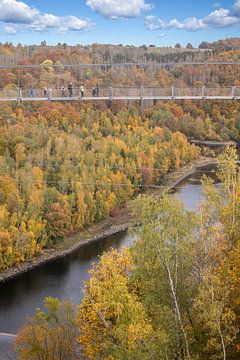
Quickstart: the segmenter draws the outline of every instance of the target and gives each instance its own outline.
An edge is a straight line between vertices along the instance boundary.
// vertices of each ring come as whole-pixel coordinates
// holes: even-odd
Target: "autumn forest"
[[[14,343],[16,359],[22,360],[99,359],[194,360],[239,359],[240,353],[239,323],[240,319],[240,240],[239,236],[240,214],[240,178],[237,147],[240,141],[240,101],[180,101],[148,101],[143,110],[139,101],[67,102],[4,102],[0,104],[0,274],[6,274],[38,259],[52,249],[56,250],[68,236],[77,237],[84,230],[108,218],[117,219],[121,209],[131,202],[131,214],[136,223],[129,231],[135,239],[131,247],[110,250],[102,255],[92,267],[89,280],[84,284],[83,299],[76,307],[68,296],[63,300],[46,296],[44,305],[19,331]],[[240,86],[240,67],[232,65],[214,65],[210,62],[240,61],[240,40],[233,38],[210,43],[204,42],[196,49],[190,44],[186,48],[160,48],[144,45],[140,47],[116,45],[69,46],[65,44],[31,46],[0,44],[0,93],[18,89],[66,88],[71,81],[76,89],[83,83],[87,90],[99,84],[99,89],[110,86],[125,87],[138,86],[217,87]],[[215,181],[206,174],[201,179],[205,199],[196,211],[187,210],[171,191],[162,191],[156,196],[148,193],[166,184],[169,176],[206,158],[216,163]],[[234,143],[217,152],[193,144],[192,140]],[[183,65],[184,62],[209,62],[208,66]],[[127,63],[136,63],[131,66],[122,65]],[[78,67],[65,65],[82,64]]]

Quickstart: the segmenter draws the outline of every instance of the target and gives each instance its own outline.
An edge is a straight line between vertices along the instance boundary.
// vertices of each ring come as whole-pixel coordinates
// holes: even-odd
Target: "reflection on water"
[[[82,296],[82,286],[84,281],[88,279],[88,272],[93,262],[97,261],[99,255],[112,247],[116,248],[129,244],[131,240],[130,234],[125,233],[113,236],[83,248],[74,254],[42,266],[34,270],[22,275],[0,287],[0,331],[15,333],[20,326],[24,323],[26,318],[34,314],[36,308],[42,306],[43,301],[46,296],[52,296],[62,298],[68,296],[73,299],[74,303],[80,303]]]
[[[46,296],[52,296],[61,298],[68,296],[73,299],[75,304],[80,303],[82,296],[82,290],[83,282],[89,278],[88,271],[91,267],[92,263],[98,260],[98,256],[112,247],[117,248],[121,246],[128,245],[132,242],[131,236],[125,232],[105,239],[81,249],[74,254],[58,260],[22,275],[4,285],[0,286],[0,332],[15,333],[25,322],[26,318],[34,314],[36,308],[42,306],[43,301]],[[181,183],[176,190],[176,194],[185,204],[188,209],[195,209],[197,204],[203,197],[202,187],[199,181],[202,174],[198,174]]]

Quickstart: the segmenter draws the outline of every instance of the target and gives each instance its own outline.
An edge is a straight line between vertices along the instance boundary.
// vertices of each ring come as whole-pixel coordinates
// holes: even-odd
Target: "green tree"
[[[162,198],[158,199],[152,196],[141,196],[136,200],[134,212],[138,219],[141,226],[137,231],[137,237],[139,238],[133,250],[134,258],[137,267],[135,275],[143,285],[142,301],[146,306],[153,320],[155,325],[161,326],[165,330],[169,337],[169,343],[166,349],[167,356],[171,358],[177,357],[182,358],[193,359],[191,352],[191,346],[193,334],[191,323],[189,320],[189,310],[192,299],[194,295],[194,287],[191,276],[194,256],[194,244],[195,242],[194,231],[196,229],[197,219],[196,215],[185,210],[180,202],[173,197],[165,194]]]
[[[36,315],[18,332],[15,345],[16,347],[17,359],[22,360],[74,360],[81,359],[80,349],[77,341],[78,331],[75,321],[75,313],[73,303],[69,300],[65,300],[61,302],[57,299],[48,297],[45,300],[45,311],[37,310]]]

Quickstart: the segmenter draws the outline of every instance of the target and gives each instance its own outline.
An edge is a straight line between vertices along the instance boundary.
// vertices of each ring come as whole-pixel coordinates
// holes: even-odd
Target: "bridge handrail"
[[[133,63],[125,63],[127,62],[119,63],[89,63],[83,64],[85,63],[67,64],[53,64],[49,65],[45,64],[33,64],[23,65],[19,64],[9,65],[0,65],[0,69],[18,69],[33,68],[37,68],[41,69],[45,67],[49,66],[53,68],[62,68],[93,67],[129,67],[131,66],[146,67],[179,66],[177,65],[186,66],[198,66],[215,65],[219,66],[224,65],[240,65],[240,62],[236,61],[211,61],[205,60],[207,61],[191,62],[186,62],[182,61],[178,62],[161,62],[155,63],[151,62]]]
[[[195,98],[216,97],[234,98],[240,96],[240,86],[206,87],[208,86],[196,87],[182,87],[178,86],[164,87],[152,86],[118,87],[114,87],[99,87],[99,93],[93,93],[93,88],[84,88],[84,96],[81,95],[80,87],[73,87],[71,93],[67,87],[63,92],[63,89],[58,87],[45,89],[39,88],[35,88],[27,89],[23,88],[15,89],[4,89],[0,90],[0,98],[3,102],[4,99],[18,99],[18,100],[35,98],[44,99],[51,99],[58,98],[56,99],[72,98],[85,98],[83,97],[92,98],[108,98],[111,100],[112,98],[125,99],[129,98],[138,99],[150,98],[150,99],[183,97],[184,98],[191,97]]]

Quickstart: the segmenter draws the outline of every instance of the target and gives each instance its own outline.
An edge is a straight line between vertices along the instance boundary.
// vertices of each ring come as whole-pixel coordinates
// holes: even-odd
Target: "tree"
[[[186,47],[188,49],[193,49],[193,45],[190,43],[188,43]]]
[[[80,349],[77,341],[78,331],[75,321],[75,313],[73,303],[69,300],[65,300],[61,302],[55,298],[47,297],[45,300],[45,312],[38,309],[34,317],[18,332],[15,345],[16,347],[17,359],[22,360],[76,360],[81,359]]]
[[[140,196],[135,202],[134,212],[138,219],[141,226],[137,231],[137,235],[140,240],[136,244],[134,248],[134,259],[137,265],[136,275],[138,280],[143,283],[143,302],[147,304],[147,308],[154,320],[155,325],[161,326],[165,330],[169,337],[169,343],[166,352],[168,357],[173,358],[177,354],[182,358],[192,359],[191,348],[192,329],[188,319],[188,311],[193,293],[194,289],[191,278],[191,270],[193,265],[194,245],[194,231],[196,227],[197,221],[196,215],[183,209],[183,205],[173,197],[165,194],[162,198],[158,199],[152,196]],[[188,289],[186,292],[186,283]]]
[[[199,245],[199,253],[203,259],[201,269],[203,281],[200,286],[199,293],[196,298],[195,305],[199,319],[204,323],[204,327],[207,334],[206,342],[205,346],[206,356],[211,359],[220,358],[226,359],[230,356],[231,360],[237,358],[236,350],[239,343],[239,332],[238,325],[240,317],[240,312],[236,304],[239,300],[239,279],[236,275],[239,270],[239,234],[238,229],[240,222],[240,204],[239,200],[240,188],[240,177],[237,162],[237,154],[234,148],[228,147],[225,152],[218,157],[218,170],[217,174],[221,184],[220,188],[215,187],[212,180],[207,178],[203,180],[207,202],[201,206],[201,241]]]
[[[155,358],[151,340],[154,336],[151,325],[148,320],[146,312],[143,306],[139,301],[136,284],[131,283],[129,275],[133,269],[133,264],[131,255],[129,250],[124,249],[119,252],[113,250],[109,253],[104,254],[101,258],[99,264],[95,265],[90,272],[92,278],[85,284],[84,293],[84,297],[77,314],[77,323],[79,327],[80,335],[78,339],[83,351],[83,355],[89,359],[135,359],[139,357],[143,359]],[[160,334],[158,338],[160,342]]]
[[[47,214],[46,213],[47,224],[46,229],[50,239],[53,241],[56,241],[63,238],[63,236],[67,234],[69,231],[71,227],[71,214],[68,206],[65,201],[59,201],[61,202],[53,203],[51,206]]]

